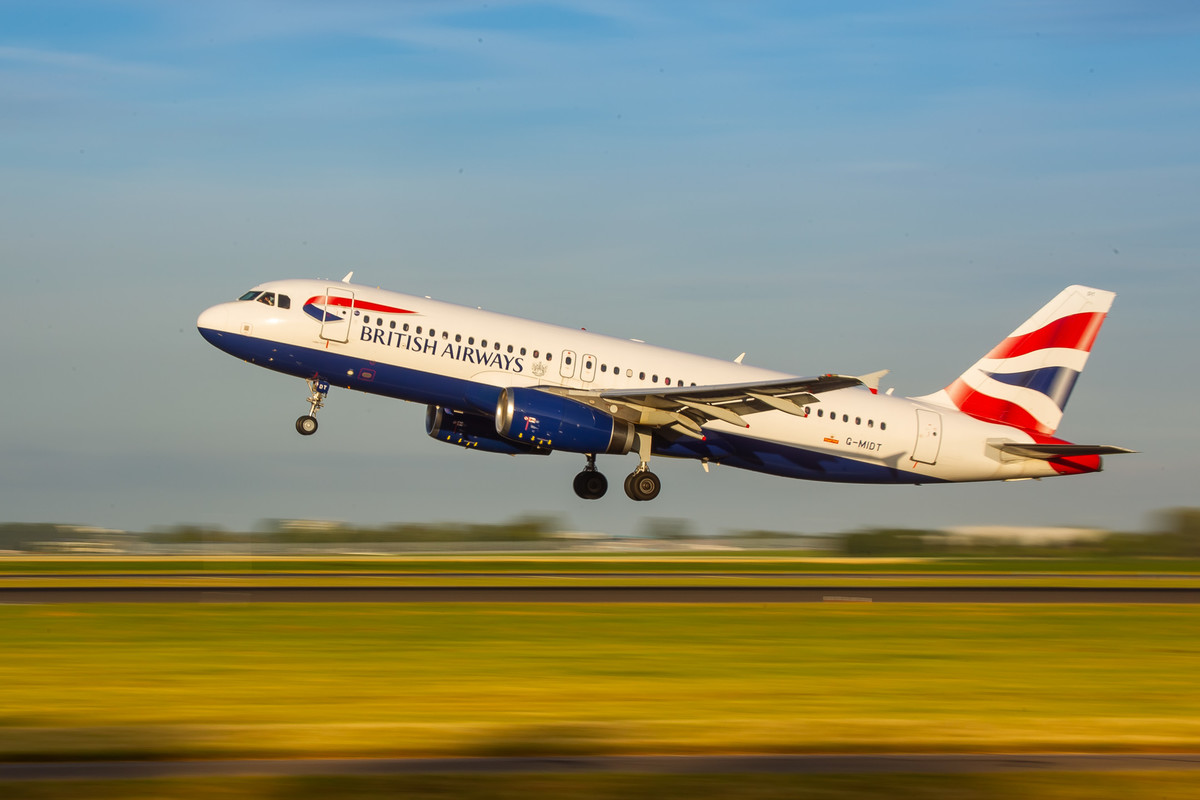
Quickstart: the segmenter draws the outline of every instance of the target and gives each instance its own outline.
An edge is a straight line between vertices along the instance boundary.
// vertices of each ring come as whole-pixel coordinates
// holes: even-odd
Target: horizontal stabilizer
[[[1017,443],[1007,442],[994,445],[1002,452],[1016,456],[1046,460],[1057,458],[1066,458],[1082,456],[1123,454],[1138,452],[1128,449],[1114,446],[1098,445],[1086,445],[1059,443]]]

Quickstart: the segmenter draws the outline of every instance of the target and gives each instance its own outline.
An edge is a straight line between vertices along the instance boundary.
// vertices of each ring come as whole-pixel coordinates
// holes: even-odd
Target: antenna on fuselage
[[[346,274],[346,275],[342,280],[343,283],[349,283],[355,271],[352,270]]]

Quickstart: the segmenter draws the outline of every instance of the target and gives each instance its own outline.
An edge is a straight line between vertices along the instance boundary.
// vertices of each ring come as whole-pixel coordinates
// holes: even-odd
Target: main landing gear
[[[650,437],[646,436],[639,448],[641,460],[637,469],[625,478],[624,489],[627,496],[636,501],[648,501],[657,497],[661,490],[661,479],[649,470],[648,462]],[[595,468],[595,454],[588,453],[585,469],[575,476],[573,486],[575,493],[582,499],[598,499],[606,493],[608,485],[607,478]]]
[[[636,501],[648,501],[657,497],[661,490],[661,481],[657,475],[650,471],[647,464],[642,463],[637,470],[625,478],[624,487],[627,496]]]
[[[322,408],[329,391],[330,384],[321,378],[314,380],[307,380],[311,393],[308,399],[310,406],[310,413],[297,419],[295,425],[296,429],[301,435],[308,436],[316,432],[319,427],[315,415],[318,410]]]
[[[595,462],[595,454],[586,454],[587,464],[583,470],[574,477],[573,487],[575,492],[581,499],[599,499],[607,492],[608,482],[605,476],[596,469]]]

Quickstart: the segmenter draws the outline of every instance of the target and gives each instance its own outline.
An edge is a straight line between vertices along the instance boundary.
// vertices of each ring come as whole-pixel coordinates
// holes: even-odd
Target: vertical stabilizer
[[[1115,296],[1112,292],[1081,286],[1071,286],[1064,290],[942,391],[919,399],[956,408],[976,418],[1008,425],[1047,435],[1053,434],[1058,427],[1071,391],[1089,356],[1092,346]]]

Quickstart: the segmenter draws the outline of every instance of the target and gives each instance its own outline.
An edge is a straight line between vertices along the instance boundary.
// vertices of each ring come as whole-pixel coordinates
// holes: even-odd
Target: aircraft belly
[[[900,469],[880,459],[864,460],[820,449],[705,428],[705,441],[682,437],[655,447],[655,454],[693,458],[706,458],[717,464],[786,477],[809,480],[871,484],[908,484],[941,482],[940,478]]]

